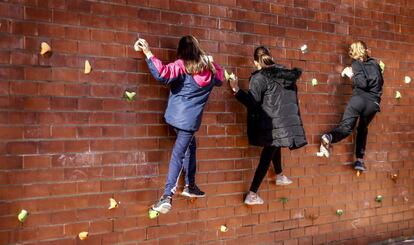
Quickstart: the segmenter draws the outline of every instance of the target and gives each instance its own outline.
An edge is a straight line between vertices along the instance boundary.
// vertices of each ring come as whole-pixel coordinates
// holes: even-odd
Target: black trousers
[[[359,121],[357,129],[356,142],[355,153],[357,158],[363,158],[365,153],[366,144],[368,132],[368,127],[375,115],[380,109],[378,103],[374,102],[363,97],[354,95],[351,98],[346,108],[339,126],[330,132],[332,136],[332,144],[340,141],[351,134],[356,125],[358,119],[359,117]]]
[[[281,158],[281,148],[279,147],[271,146],[267,146],[262,149],[260,160],[254,176],[253,180],[251,184],[250,191],[255,192],[255,194],[258,190],[269,168],[270,162],[271,160],[273,163],[276,174],[278,174],[282,173]]]

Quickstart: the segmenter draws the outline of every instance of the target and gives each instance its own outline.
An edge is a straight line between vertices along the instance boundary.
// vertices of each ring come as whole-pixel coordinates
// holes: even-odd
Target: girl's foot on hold
[[[205,197],[205,192],[201,191],[196,184],[192,185],[186,185],[184,188],[183,192],[180,194],[187,197],[191,197],[191,198],[195,197],[199,198],[200,197]]]
[[[244,203],[248,205],[260,205],[264,203],[263,199],[258,196],[258,194],[251,191],[250,190],[246,197]]]
[[[328,158],[329,158],[330,154],[330,144],[332,140],[332,136],[329,134],[325,134],[323,135],[322,135],[321,139],[320,152],[317,153],[317,156],[323,157],[324,156]]]
[[[356,160],[358,161],[355,161],[354,165],[354,169],[360,171],[366,171],[366,168],[364,162],[360,160]]]
[[[171,210],[172,206],[172,197],[170,196],[163,195],[157,203],[152,206],[152,209],[160,213],[165,214],[169,212]]]
[[[277,174],[276,181],[276,185],[285,186],[283,185],[288,185],[293,183],[293,181],[291,180],[286,176],[282,174]]]

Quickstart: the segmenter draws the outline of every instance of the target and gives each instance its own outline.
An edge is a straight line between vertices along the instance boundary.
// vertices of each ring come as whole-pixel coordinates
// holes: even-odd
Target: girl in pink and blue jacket
[[[214,86],[221,86],[224,76],[224,70],[218,65],[211,61],[213,60],[200,48],[198,40],[192,36],[185,36],[180,39],[177,50],[177,61],[165,65],[153,55],[149,48],[148,43],[143,39],[139,39],[135,45],[144,52],[149,69],[154,78],[164,84],[169,85],[170,91],[167,108],[164,116],[167,123],[172,126],[176,133],[177,137],[172,152],[164,194],[157,203],[152,206],[152,209],[161,213],[166,213],[170,211],[172,206],[172,195],[174,194],[179,176],[183,169],[185,173],[185,185],[182,195],[190,197],[204,197],[205,193],[199,189],[195,183],[196,161],[196,144],[195,133],[199,128],[201,123],[204,107]]]

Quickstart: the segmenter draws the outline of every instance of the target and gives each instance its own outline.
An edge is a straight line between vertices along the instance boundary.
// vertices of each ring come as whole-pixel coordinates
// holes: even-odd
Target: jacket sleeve
[[[368,87],[368,83],[367,81],[368,79],[365,74],[362,67],[363,64],[359,63],[358,61],[354,61],[353,63],[352,61],[352,70],[354,74],[352,78],[353,84],[353,86],[364,90],[365,89]]]
[[[235,94],[237,100],[238,100],[249,109],[253,109],[262,103],[262,96],[265,89],[264,82],[260,80],[262,79],[257,77],[252,77],[250,83],[248,92],[246,92],[241,89]]]
[[[165,65],[157,58],[153,55],[150,59],[146,59],[149,69],[151,73],[156,80],[161,82],[165,84],[169,84],[173,82],[179,78],[179,77],[185,73],[185,69],[183,61],[179,59],[172,63]]]
[[[221,86],[223,83],[225,79],[224,78],[224,69],[219,65],[213,62],[213,64],[216,70],[216,74],[215,75],[216,81],[215,85],[217,86]]]

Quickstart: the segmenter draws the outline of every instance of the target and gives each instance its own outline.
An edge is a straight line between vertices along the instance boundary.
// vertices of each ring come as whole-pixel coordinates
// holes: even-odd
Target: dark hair
[[[256,48],[254,52],[254,60],[260,64],[260,66],[264,68],[275,64],[272,57],[271,56],[270,52],[267,48],[263,46],[260,46]]]
[[[206,56],[205,52],[201,49],[198,41],[194,36],[189,35],[187,36],[183,36],[180,40],[178,44],[177,53],[177,58],[184,60],[185,65],[186,69],[189,74],[196,74],[206,69],[208,69],[215,74],[215,69],[209,58]]]

